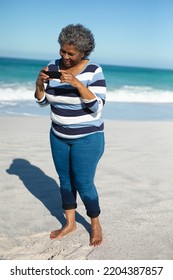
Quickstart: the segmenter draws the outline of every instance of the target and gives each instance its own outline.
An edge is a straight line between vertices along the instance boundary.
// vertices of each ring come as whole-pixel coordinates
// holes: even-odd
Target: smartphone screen
[[[61,75],[61,73],[57,71],[47,71],[43,70],[43,72],[51,78],[60,79]]]

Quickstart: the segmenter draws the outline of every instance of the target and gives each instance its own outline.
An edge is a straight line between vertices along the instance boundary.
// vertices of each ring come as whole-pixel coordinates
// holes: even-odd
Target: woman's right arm
[[[48,81],[49,77],[50,76],[48,76],[42,71],[45,70],[47,71],[49,69],[46,67],[44,67],[40,72],[36,81],[36,84],[35,97],[38,101],[42,99],[45,95],[44,83]]]

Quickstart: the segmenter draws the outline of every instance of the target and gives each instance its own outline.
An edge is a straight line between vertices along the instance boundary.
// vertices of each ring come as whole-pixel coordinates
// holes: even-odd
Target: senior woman
[[[62,199],[62,207],[65,213],[66,221],[65,225],[60,229],[52,231],[50,235],[50,239],[59,239],[76,230],[75,210],[77,207],[77,192],[85,206],[86,212],[91,221],[91,226],[90,245],[97,246],[102,243],[102,230],[99,219],[100,210],[98,193],[94,183],[94,179],[97,165],[104,151],[104,125],[101,113],[105,101],[106,85],[102,69],[98,64],[90,60],[88,57],[95,47],[95,42],[94,37],[90,30],[79,24],[75,25],[71,24],[63,28],[59,35],[58,41],[60,45],[60,59],[51,62],[41,70],[37,78],[35,96],[40,106],[45,106],[49,104],[51,109],[51,119],[52,121],[50,133],[50,139],[52,155],[55,167],[59,177],[60,187],[60,191]],[[57,71],[60,75],[59,79],[50,78],[50,74],[45,71]]]

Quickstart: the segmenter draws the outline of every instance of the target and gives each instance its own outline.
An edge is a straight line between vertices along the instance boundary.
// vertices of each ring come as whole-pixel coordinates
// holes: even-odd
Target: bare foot
[[[63,238],[64,237],[76,230],[76,225],[72,226],[65,225],[65,226],[60,229],[61,230],[56,230],[52,231],[50,235],[50,239],[54,240]]]
[[[93,247],[101,245],[103,238],[102,234],[102,230],[100,224],[94,226],[92,226],[91,231],[90,246],[95,246]]]

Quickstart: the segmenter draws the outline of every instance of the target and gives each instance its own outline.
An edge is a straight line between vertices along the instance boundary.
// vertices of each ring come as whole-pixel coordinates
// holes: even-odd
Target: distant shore
[[[104,119],[119,121],[173,121],[173,103],[165,103],[167,104],[159,103],[134,103],[112,102],[106,102],[103,111],[103,115],[102,113]],[[49,120],[50,110],[49,106],[44,108],[40,108],[34,101],[23,101],[23,103],[15,104],[15,102],[10,102],[5,103],[4,101],[0,107],[0,117],[21,117],[36,117],[41,118],[39,117],[46,116]]]

